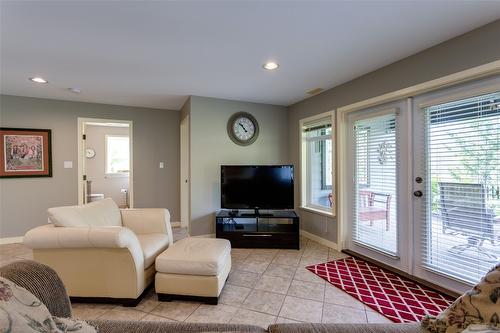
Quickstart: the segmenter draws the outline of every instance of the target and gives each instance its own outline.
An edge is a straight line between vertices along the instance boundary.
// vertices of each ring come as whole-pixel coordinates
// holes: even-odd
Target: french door
[[[350,225],[347,232],[346,247],[354,251],[418,277],[457,292],[469,289],[500,259],[500,78],[497,76],[354,112],[347,116],[347,179],[352,180],[352,186],[344,194],[348,199],[350,208],[346,215]]]
[[[468,289],[474,284],[496,263],[500,261],[500,81],[498,77],[483,80],[416,97],[413,102],[414,144],[414,191],[418,196],[414,198],[414,213],[413,228],[415,237],[414,248],[415,258],[414,275],[460,292]]]
[[[408,210],[405,194],[408,193],[408,182],[400,180],[408,178],[407,138],[401,133],[407,133],[409,114],[406,101],[402,100],[377,107],[358,111],[348,116],[348,156],[349,164],[347,179],[352,180],[352,186],[347,187],[352,207],[348,210],[349,220],[353,222],[348,230],[348,235],[346,244],[349,249],[400,269],[407,270],[409,265],[408,256],[408,224],[401,222],[407,219],[405,214]]]

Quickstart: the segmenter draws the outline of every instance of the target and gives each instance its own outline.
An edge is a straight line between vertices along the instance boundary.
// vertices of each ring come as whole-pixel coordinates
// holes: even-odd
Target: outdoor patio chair
[[[493,261],[498,260],[498,256],[490,252],[483,247],[484,240],[488,240],[494,245],[497,240],[496,230],[499,225],[492,210],[488,208],[486,200],[487,198],[485,186],[482,184],[471,184],[447,182],[439,182],[441,214],[443,233],[450,231],[463,235],[467,237],[467,243],[454,246],[448,251],[457,253],[461,253],[469,249],[475,249],[480,253]]]

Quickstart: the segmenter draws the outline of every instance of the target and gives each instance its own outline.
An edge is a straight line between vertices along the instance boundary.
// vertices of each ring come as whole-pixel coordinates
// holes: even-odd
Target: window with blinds
[[[430,106],[422,109],[425,114],[425,144],[426,202],[423,214],[422,229],[422,265],[426,268],[471,283],[477,282],[500,257],[500,92],[483,95]]]
[[[330,116],[310,122],[307,122],[302,125],[302,143],[303,151],[302,168],[303,170],[302,189],[305,193],[303,200],[302,205],[310,208],[323,210],[331,212],[334,203],[332,191],[333,187],[333,169],[332,118]]]
[[[395,112],[386,115],[362,119],[354,122],[354,145],[355,149],[354,164],[354,210],[353,214],[354,220],[352,233],[354,243],[370,247],[388,254],[396,256],[398,251],[397,236],[397,189],[398,159],[397,120]]]

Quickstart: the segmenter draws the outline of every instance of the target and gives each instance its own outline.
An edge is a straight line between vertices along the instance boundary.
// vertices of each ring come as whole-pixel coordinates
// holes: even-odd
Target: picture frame
[[[52,154],[51,129],[14,128],[0,127],[0,178],[14,178],[37,177],[52,177]]]

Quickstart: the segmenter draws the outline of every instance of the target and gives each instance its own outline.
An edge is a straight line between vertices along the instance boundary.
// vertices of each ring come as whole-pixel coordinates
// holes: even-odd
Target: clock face
[[[244,112],[238,112],[233,115],[229,120],[227,126],[228,134],[232,141],[237,144],[243,146],[252,144],[257,138],[259,133],[259,129],[258,124],[256,120],[251,114]]]
[[[234,120],[233,127],[233,132],[236,138],[242,141],[247,141],[252,138],[255,134],[255,127],[252,121],[248,118],[244,116],[237,118]]]

